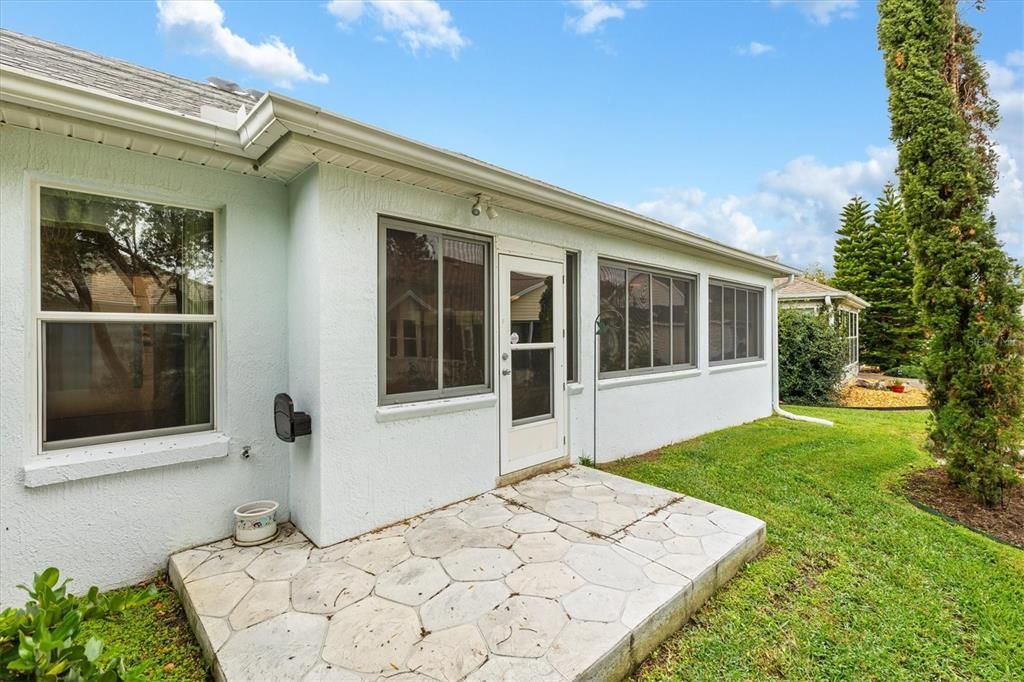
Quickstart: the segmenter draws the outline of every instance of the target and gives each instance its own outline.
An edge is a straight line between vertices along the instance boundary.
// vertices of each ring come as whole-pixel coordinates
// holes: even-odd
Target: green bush
[[[838,387],[843,377],[845,365],[846,340],[837,327],[830,324],[827,316],[791,309],[781,309],[779,313],[779,386],[781,400],[788,403],[812,405],[828,404],[834,402]]]
[[[911,378],[921,380],[925,380],[926,376],[924,368],[917,365],[901,365],[885,371],[884,373],[889,376]]]
[[[67,594],[68,579],[58,585],[59,571],[52,567],[34,576],[32,589],[19,584],[31,597],[23,609],[6,608],[0,614],[0,679],[33,680],[40,682],[111,682],[144,680],[149,665],[144,663],[129,668],[122,659],[116,658],[102,665],[98,661],[104,644],[93,636],[84,641],[81,632],[83,622],[95,619],[112,617],[128,608],[148,602],[157,595],[152,585],[144,590],[128,594],[103,595],[94,585],[82,598]]]

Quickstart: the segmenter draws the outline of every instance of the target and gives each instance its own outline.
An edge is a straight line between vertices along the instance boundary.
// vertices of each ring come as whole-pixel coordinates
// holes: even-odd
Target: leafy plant
[[[830,323],[828,314],[815,314],[794,309],[779,310],[779,386],[781,400],[790,403],[819,405],[832,403],[835,399],[837,388],[844,375],[846,339],[836,326]]]
[[[922,380],[926,379],[926,375],[924,370],[922,367],[915,365],[903,365],[894,367],[884,372],[887,375],[897,377],[901,377]]]
[[[80,635],[82,623],[94,619],[111,617],[128,609],[145,603],[155,598],[157,592],[154,586],[132,593],[101,594],[94,585],[82,598],[67,594],[68,579],[58,584],[61,576],[56,568],[51,567],[34,576],[32,588],[19,585],[31,597],[23,609],[8,608],[0,612],[0,678],[32,679],[42,682],[113,682],[142,680],[150,664],[142,663],[131,667],[122,659],[116,658],[104,664],[97,663],[104,644],[93,636],[83,642]]]
[[[1000,244],[988,202],[996,192],[997,156],[989,134],[999,121],[998,106],[989,93],[987,73],[976,51],[979,34],[962,20],[957,0],[880,0],[878,34],[885,65],[892,138],[899,150],[898,174],[915,269],[914,295],[928,339],[925,363],[932,417],[928,445],[934,455],[945,460],[948,476],[977,500],[991,505],[1000,502],[1006,489],[1020,482],[1013,467],[1024,443],[1024,322],[1020,310],[1023,302],[1020,270]]]

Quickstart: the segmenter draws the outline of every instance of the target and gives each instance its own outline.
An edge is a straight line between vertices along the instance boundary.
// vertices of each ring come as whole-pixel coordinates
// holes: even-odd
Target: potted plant
[[[904,393],[905,389],[905,386],[903,382],[897,379],[893,381],[890,385],[890,390],[895,393]]]

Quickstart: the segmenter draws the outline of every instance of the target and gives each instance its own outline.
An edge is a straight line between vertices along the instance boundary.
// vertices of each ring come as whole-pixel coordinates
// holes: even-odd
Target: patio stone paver
[[[238,548],[228,539],[172,555],[168,570],[218,680],[297,680],[308,682],[383,680],[520,680],[618,679],[677,628],[764,543],[764,523],[747,515],[589,468],[571,467],[514,484],[329,547],[317,548],[288,523],[274,541],[261,547]]]

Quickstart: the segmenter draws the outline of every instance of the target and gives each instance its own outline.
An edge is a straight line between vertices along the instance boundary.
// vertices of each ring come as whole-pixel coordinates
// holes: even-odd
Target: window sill
[[[714,374],[723,373],[745,369],[764,367],[768,365],[767,360],[757,360],[755,361],[746,361],[734,362],[730,364],[720,365],[710,367],[709,373]]]
[[[605,390],[629,386],[656,383],[688,378],[698,376],[701,374],[700,368],[688,368],[690,369],[666,372],[660,372],[602,379],[598,383],[598,390]]]
[[[569,395],[578,395],[583,393],[584,389],[584,385],[579,382],[571,382],[567,384],[567,391]]]
[[[78,480],[228,456],[230,438],[222,432],[203,432],[80,447],[48,452],[35,456],[23,467],[24,483],[25,487],[38,487]]]
[[[445,414],[492,407],[496,405],[498,399],[494,393],[489,393],[462,397],[438,399],[427,401],[381,406],[376,407],[376,421],[380,423]]]

